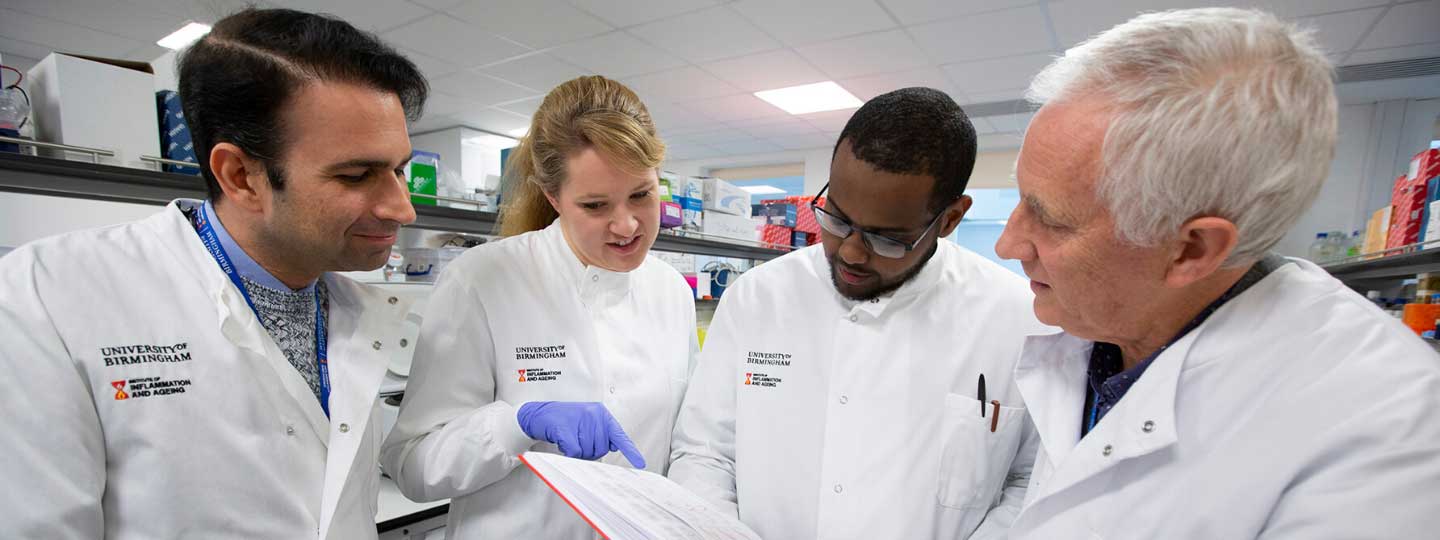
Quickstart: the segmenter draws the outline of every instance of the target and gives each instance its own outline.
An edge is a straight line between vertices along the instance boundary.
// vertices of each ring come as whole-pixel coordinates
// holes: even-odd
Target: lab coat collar
[[[576,293],[587,307],[600,307],[612,305],[628,295],[630,288],[631,273],[610,271],[596,266],[587,266],[582,263],[566,241],[558,219],[539,232],[564,280],[572,284]]]

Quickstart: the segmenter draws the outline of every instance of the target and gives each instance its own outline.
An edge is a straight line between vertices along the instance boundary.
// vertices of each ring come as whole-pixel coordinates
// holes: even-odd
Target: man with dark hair
[[[826,203],[812,209],[822,229],[822,245],[803,249],[757,267],[728,287],[714,318],[676,425],[669,477],[741,519],[764,538],[929,538],[1002,537],[1018,512],[1038,440],[1010,377],[1025,337],[1044,330],[1028,309],[1032,297],[1021,277],[943,238],[955,229],[972,203],[964,191],[976,159],[976,133],[962,110],[946,94],[927,88],[905,88],[871,99],[850,118],[834,150]]]
[[[333,273],[378,268],[386,261],[400,226],[415,219],[401,173],[411,154],[406,122],[417,118],[429,89],[415,65],[373,37],[337,19],[294,11],[250,9],[225,18],[181,57],[179,90],[210,196],[209,201],[177,200],[147,220],[39,240],[0,259],[0,367],[17,383],[0,395],[1,429],[8,455],[0,464],[0,474],[17,487],[0,494],[7,533],[22,538],[374,538],[380,427],[374,402],[406,303]]]

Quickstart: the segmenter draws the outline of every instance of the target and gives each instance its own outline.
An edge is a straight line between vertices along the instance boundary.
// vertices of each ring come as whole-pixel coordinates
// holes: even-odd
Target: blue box
[[[808,236],[810,234],[803,231],[795,231],[792,235],[792,239],[791,246],[797,248],[805,247],[809,245]]]
[[[168,90],[156,91],[158,128],[160,139],[161,157],[172,160],[198,163],[197,157],[191,133],[185,120],[178,93]],[[166,172],[196,175],[201,174],[198,166],[188,167],[164,164],[162,170]]]
[[[1427,237],[1427,230],[1432,219],[1431,214],[1431,203],[1440,199],[1440,175],[1429,179],[1428,178],[1426,202],[1423,207],[1422,218],[1421,222],[1422,224],[1417,242],[1422,243],[1433,239]]]

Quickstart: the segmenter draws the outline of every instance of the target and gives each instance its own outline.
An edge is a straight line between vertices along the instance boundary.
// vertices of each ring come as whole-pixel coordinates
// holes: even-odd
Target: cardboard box
[[[786,204],[792,204],[796,206],[797,210],[795,229],[810,233],[819,234],[820,228],[815,219],[814,212],[809,206],[812,197],[804,196],[792,196],[782,199],[764,200],[761,204],[769,204],[773,203]],[[815,203],[823,207],[825,199],[821,197]]]
[[[702,232],[707,235],[731,238],[748,241],[756,241],[758,237],[754,222],[749,216],[736,216],[725,213],[706,210],[704,214]]]
[[[751,195],[750,193],[722,179],[710,177],[700,178],[703,188],[704,209],[739,216],[749,217]]]
[[[1427,242],[1438,238],[1428,233],[1428,225],[1431,220],[1431,202],[1440,200],[1440,150],[1430,149],[1418,153],[1412,158],[1409,177],[1414,181],[1423,184],[1426,195],[1421,210],[1421,230],[1417,242]]]
[[[673,228],[682,226],[683,222],[683,212],[679,203],[668,201],[663,201],[660,207],[661,212],[660,223],[660,228]]]
[[[1425,180],[1402,176],[1396,180],[1392,195],[1392,215],[1385,249],[1397,248],[1419,242],[1421,228],[1425,225],[1421,222],[1427,193]]]
[[[51,53],[27,72],[26,79],[30,84],[29,93],[36,140],[116,151],[115,158],[100,158],[99,162],[153,170],[151,166],[138,159],[143,155],[161,157],[159,132],[155,114],[155,85],[153,71],[148,63],[57,53]],[[90,154],[65,151],[44,150],[40,154],[72,160],[90,161]]]
[[[682,212],[682,229],[688,231],[701,232],[703,223],[703,210],[701,201],[697,199],[685,197],[679,197],[675,199],[680,205]]]
[[[1363,246],[1362,253],[1369,254],[1376,253],[1384,250],[1387,241],[1392,207],[1386,206],[1373,213],[1371,218],[1367,225],[1365,241]],[[1379,257],[1379,255],[1372,255],[1365,258],[1370,259]]]

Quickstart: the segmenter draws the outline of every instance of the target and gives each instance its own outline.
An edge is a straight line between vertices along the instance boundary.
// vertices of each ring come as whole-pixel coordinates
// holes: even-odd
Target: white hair
[[[1212,8],[1145,13],[1081,43],[1050,64],[1033,81],[1026,98],[1038,103],[1091,98],[1101,99],[1114,113],[1104,138],[1097,194],[1115,218],[1117,237],[1134,245],[1151,246],[1176,233],[1184,222],[1199,216],[1219,216],[1236,224],[1240,238],[1225,266],[1242,265],[1263,258],[1313,202],[1328,174],[1336,140],[1337,112],[1332,67],[1309,33],[1262,11],[1229,8]]]

